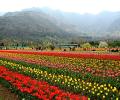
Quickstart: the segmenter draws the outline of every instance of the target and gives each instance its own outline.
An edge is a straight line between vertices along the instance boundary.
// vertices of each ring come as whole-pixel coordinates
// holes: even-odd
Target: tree
[[[116,40],[117,41],[111,41],[108,43],[110,47],[120,47],[120,41]]]
[[[52,50],[56,49],[54,48],[56,47],[52,44],[51,44],[47,47],[50,48]]]
[[[3,49],[4,45],[4,43],[2,41],[0,44],[0,49]]]
[[[98,47],[99,43],[98,41],[92,41],[90,42],[89,42],[92,46],[97,47]]]
[[[4,45],[3,41],[1,44],[0,42],[0,46],[4,46]]]
[[[92,47],[90,43],[85,43],[80,46],[83,48],[91,48]]]
[[[102,48],[107,48],[108,47],[108,43],[104,41],[100,41],[99,46],[97,47]]]
[[[92,47],[90,43],[85,43],[80,46],[85,50],[90,49]]]

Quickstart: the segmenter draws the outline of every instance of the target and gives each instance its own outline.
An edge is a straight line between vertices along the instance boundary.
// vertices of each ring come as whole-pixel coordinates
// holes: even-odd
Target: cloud
[[[20,10],[25,8],[38,7],[45,7],[43,6],[49,7],[55,9],[59,9],[65,11],[73,12],[86,13],[94,13],[94,14],[98,13],[102,11],[120,11],[120,0],[0,0],[0,11],[4,12],[5,11],[13,11]]]

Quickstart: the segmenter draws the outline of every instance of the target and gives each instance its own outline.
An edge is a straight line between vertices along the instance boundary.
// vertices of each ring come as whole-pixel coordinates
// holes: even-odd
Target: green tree
[[[98,47],[99,43],[98,41],[92,41],[88,42],[93,46],[96,47]]]
[[[116,40],[117,41],[111,41],[108,43],[110,47],[120,47],[120,41]]]
[[[92,47],[90,43],[85,43],[80,46],[83,48],[91,48]]]

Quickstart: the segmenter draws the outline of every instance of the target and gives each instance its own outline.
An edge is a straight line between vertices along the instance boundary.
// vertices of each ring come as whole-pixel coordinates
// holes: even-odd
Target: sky
[[[120,0],[0,0],[0,12],[20,11],[22,9],[36,7],[49,7],[49,8],[61,10],[67,12],[75,12],[83,14],[86,13],[96,14],[101,12],[104,11],[110,11],[114,12],[116,11],[120,11]]]

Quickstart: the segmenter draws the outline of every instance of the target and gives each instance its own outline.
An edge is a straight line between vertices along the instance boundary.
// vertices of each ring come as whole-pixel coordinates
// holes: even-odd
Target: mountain
[[[110,26],[108,31],[113,32],[120,32],[120,16],[119,18],[112,22]]]
[[[114,21],[120,18],[120,12],[111,12],[105,11],[95,15],[93,14],[83,14],[75,13],[67,12],[63,12],[58,10],[54,11],[55,10],[51,10],[48,8],[43,8],[42,11],[48,14],[56,19],[58,23],[57,25],[59,26],[64,25],[64,27],[72,32],[79,34],[83,34],[84,32],[84,35],[96,36],[100,36],[104,35],[104,36],[108,34],[108,32],[110,32],[109,36],[113,31],[110,30],[110,28],[111,24],[115,22]],[[115,29],[116,31],[116,28]]]
[[[91,14],[81,14],[77,13],[65,12],[58,10],[53,10],[49,8],[31,8],[27,9],[23,9],[22,11],[14,12],[9,12],[1,16],[0,17],[0,40],[8,38],[12,40],[13,39],[25,40],[40,41],[48,40],[57,42],[74,41],[72,40],[78,41],[81,39],[89,40],[94,39],[100,38],[104,39],[109,38],[120,38],[120,34],[119,36],[120,30],[120,12],[102,12],[98,14],[95,15]]]
[[[58,38],[64,39],[64,37],[69,37],[67,36],[71,34],[68,34],[63,30],[54,24],[53,21],[54,19],[50,17],[50,16],[46,14],[41,11],[37,12],[29,11],[23,11],[21,12],[11,12],[7,13],[3,16],[0,17],[0,37],[3,38],[10,37],[8,38],[16,39],[27,40],[25,39],[32,40],[37,40],[46,39],[44,38],[49,39],[58,40]]]
[[[5,13],[6,12],[0,12],[0,16],[3,16]]]

